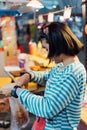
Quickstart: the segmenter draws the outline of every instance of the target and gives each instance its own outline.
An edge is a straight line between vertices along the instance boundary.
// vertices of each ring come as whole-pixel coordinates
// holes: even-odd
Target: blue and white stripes
[[[33,73],[35,75],[33,81],[40,83],[46,83],[46,86],[44,96],[38,96],[33,94],[27,90],[22,90],[18,93],[17,93],[21,103],[24,104],[25,108],[30,112],[36,115],[37,116],[46,118],[46,125],[44,130],[72,130],[77,127],[80,120],[81,109],[82,105],[83,98],[85,93],[86,77],[86,72],[83,65],[79,62],[75,62],[71,64],[62,69],[61,68],[61,64],[54,67],[52,70],[48,71],[42,73],[38,72]],[[30,73],[32,74],[32,72]]]

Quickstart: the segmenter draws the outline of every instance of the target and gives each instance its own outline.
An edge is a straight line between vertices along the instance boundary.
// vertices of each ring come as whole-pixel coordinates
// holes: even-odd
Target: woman
[[[83,64],[78,59],[77,55],[83,47],[83,45],[76,37],[71,31],[68,26],[63,23],[56,22],[52,22],[54,23],[51,23],[47,26],[43,27],[41,35],[41,39],[43,47],[45,47],[48,51],[48,58],[55,61],[56,64],[57,65],[50,70],[43,72],[38,72],[30,71],[22,76],[20,78],[16,83],[16,85],[21,86],[25,84],[29,81],[33,81],[42,84],[42,83],[46,84],[45,93],[44,91],[44,96],[37,96],[27,90],[19,88],[20,87],[14,87],[15,84],[10,84],[3,88],[2,92],[7,94],[11,93],[11,95],[18,97],[19,101],[23,104],[28,111],[32,113],[38,117],[43,117],[38,119],[44,119],[44,126],[43,130],[77,130],[78,125],[80,121],[81,109],[86,87],[86,71]],[[40,121],[36,121],[36,125],[38,124],[39,126]],[[36,130],[35,127],[34,125],[32,129]],[[8,91],[8,87],[9,85],[9,89]],[[40,130],[40,129],[41,128],[37,129]]]

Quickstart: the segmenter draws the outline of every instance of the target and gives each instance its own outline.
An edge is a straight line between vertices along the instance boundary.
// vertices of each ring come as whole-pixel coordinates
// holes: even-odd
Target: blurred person
[[[71,31],[69,27],[66,24],[58,22],[53,22],[48,25],[43,27],[40,35],[43,47],[47,48],[48,54],[48,58],[55,61],[56,65],[51,69],[44,72],[29,71],[20,77],[16,82],[17,83],[11,83],[7,85],[1,89],[1,92],[7,95],[8,94],[12,96],[17,97],[20,102],[21,103],[22,103],[29,112],[34,114],[37,117],[31,130],[77,130],[78,125],[80,121],[81,111],[81,109],[85,93],[86,85],[86,71],[84,66],[80,61],[77,56],[77,55],[83,47],[83,45],[76,37]],[[18,87],[26,84],[31,81],[41,84],[45,84],[45,89],[44,94],[43,96],[39,96],[32,93],[25,89]]]

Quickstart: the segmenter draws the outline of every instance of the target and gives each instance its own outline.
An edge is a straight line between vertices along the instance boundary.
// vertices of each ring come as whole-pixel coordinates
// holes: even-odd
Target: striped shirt
[[[46,125],[44,129],[45,130],[74,130],[76,129],[78,125],[80,120],[81,110],[83,99],[85,94],[86,78],[86,72],[84,67],[82,64],[82,63],[75,61],[77,62],[74,62],[64,68],[62,68],[62,64],[57,65],[50,70],[49,70],[45,72],[31,72],[29,73],[34,74],[34,78],[32,80],[40,84],[46,84],[44,95],[45,96],[38,96],[28,91],[29,90],[22,89],[21,88],[19,92],[17,92],[19,100],[24,105],[27,110],[35,115],[40,117],[44,117],[46,120]]]

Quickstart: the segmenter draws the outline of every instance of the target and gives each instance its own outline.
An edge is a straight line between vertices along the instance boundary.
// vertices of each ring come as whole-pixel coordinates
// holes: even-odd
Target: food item
[[[26,88],[30,91],[33,91],[37,89],[38,87],[37,83],[31,82],[28,83],[28,88]]]
[[[4,99],[0,100],[0,112],[9,112],[10,110],[9,102],[7,102],[7,99]]]
[[[20,108],[19,110],[19,107],[17,111],[16,109],[17,121],[17,123],[21,125],[22,124],[26,122],[27,122],[27,117],[24,111],[22,111],[24,110]]]
[[[48,69],[50,69],[50,67],[44,66],[40,65],[42,66],[38,65],[40,66],[33,65],[35,66],[30,66],[31,71],[32,70],[39,71],[44,71]]]
[[[40,66],[30,66],[30,69],[33,70],[37,71],[40,70]]]

